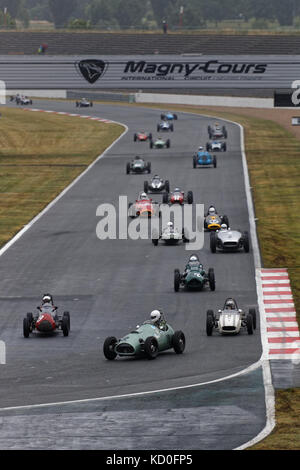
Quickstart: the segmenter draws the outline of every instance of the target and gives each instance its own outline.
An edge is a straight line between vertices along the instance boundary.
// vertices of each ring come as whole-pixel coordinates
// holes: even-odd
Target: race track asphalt
[[[209,234],[205,233],[205,246],[198,254],[206,269],[214,267],[217,287],[214,293],[207,289],[201,292],[173,292],[173,268],[182,270],[190,254],[183,246],[153,246],[150,240],[99,240],[96,235],[96,208],[103,203],[118,204],[119,195],[128,195],[128,201],[134,201],[148,175],[125,175],[125,165],[134,155],[140,155],[152,163],[152,172],[170,180],[171,188],[177,186],[194,192],[194,203],[214,204],[219,211],[229,217],[231,227],[250,231],[240,148],[240,131],[238,126],[227,122],[228,138],[228,150],[219,154],[217,168],[192,169],[192,154],[199,145],[204,145],[208,139],[207,126],[213,119],[179,112],[174,132],[167,135],[171,140],[171,149],[150,149],[148,143],[133,143],[133,133],[140,130],[151,131],[154,136],[160,114],[159,110],[118,105],[96,104],[93,108],[78,110],[72,102],[40,101],[34,104],[37,108],[94,115],[126,124],[129,131],[70,190],[13,245],[0,258],[0,339],[6,342],[7,364],[0,366],[0,408],[103,397],[162,389],[212,381],[240,371],[259,360],[262,352],[258,318],[257,329],[253,335],[241,334],[235,337],[205,336],[206,309],[218,310],[228,296],[234,297],[241,308],[256,307],[258,314],[254,264],[252,250],[248,253],[212,254],[209,248]],[[154,362],[143,359],[119,359],[110,362],[103,357],[102,346],[106,336],[120,337],[148,318],[151,310],[158,307],[163,309],[168,322],[176,329],[184,330],[186,338],[186,351],[180,356],[171,351],[163,353]],[[49,337],[34,335],[27,339],[22,336],[22,320],[26,313],[34,310],[44,292],[51,292],[60,310],[69,310],[71,317],[71,333],[66,339],[60,334]],[[263,411],[263,391],[260,384],[261,406]],[[259,420],[258,431],[264,422]]]

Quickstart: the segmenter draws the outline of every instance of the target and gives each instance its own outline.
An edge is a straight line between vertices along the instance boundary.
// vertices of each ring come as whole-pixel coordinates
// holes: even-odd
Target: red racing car
[[[70,329],[70,316],[69,312],[64,312],[62,316],[57,313],[58,308],[51,303],[45,303],[42,305],[37,307],[38,313],[34,316],[30,311],[23,320],[23,334],[25,338],[28,338],[30,333],[36,331],[40,333],[49,334],[56,332],[57,330],[61,330],[64,336],[68,336]]]
[[[192,204],[193,202],[193,193],[192,191],[188,191],[186,195],[184,191],[180,190],[179,188],[175,188],[173,192],[163,194],[163,203],[168,204],[183,204],[187,202],[188,204]]]
[[[143,193],[140,193],[135,203],[129,203],[128,212],[128,216],[132,218],[138,217],[141,216],[146,217],[159,216],[159,204],[155,202],[152,201],[152,198],[149,198],[145,192],[141,192]]]
[[[143,131],[134,134],[134,141],[141,141],[141,142],[149,140],[151,141],[152,139],[152,134],[150,133],[148,134]]]

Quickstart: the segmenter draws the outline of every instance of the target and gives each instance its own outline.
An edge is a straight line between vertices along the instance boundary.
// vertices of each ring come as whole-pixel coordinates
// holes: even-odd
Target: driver
[[[236,305],[234,300],[232,299],[228,299],[225,304],[224,309],[229,310],[234,310],[236,309]]]
[[[200,262],[198,257],[196,254],[192,254],[194,255],[191,255],[187,264],[186,265],[184,275],[185,277],[191,269],[193,267],[199,267],[200,271],[201,269],[201,274],[202,274],[206,273],[204,272],[202,263]]]
[[[140,200],[144,200],[147,199],[147,194],[144,192],[143,191],[140,195]]]
[[[227,225],[223,223],[222,225],[221,223],[221,228],[220,226],[221,231],[227,231],[228,228]]]
[[[201,146],[199,146],[198,149],[201,153],[203,151],[203,147]]]
[[[214,206],[210,206],[208,210],[207,216],[208,215],[216,215],[216,210]]]
[[[53,306],[54,305],[53,302],[53,298],[51,294],[44,294],[42,298],[42,305],[49,304]]]
[[[150,317],[151,323],[155,326],[160,329],[162,329],[165,327],[166,323],[163,313],[161,310],[156,309],[151,312]]]

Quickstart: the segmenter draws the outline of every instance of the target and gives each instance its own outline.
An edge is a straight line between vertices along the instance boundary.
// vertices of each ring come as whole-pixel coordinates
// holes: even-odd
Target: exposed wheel
[[[69,320],[68,316],[64,314],[62,320],[61,329],[62,327],[63,334],[65,337],[69,335]]]
[[[227,145],[225,142],[223,145],[223,151],[225,152],[227,149]]]
[[[151,150],[153,147],[153,142],[154,141],[150,140],[150,145],[149,143]]]
[[[115,346],[117,342],[117,338],[115,337],[108,337],[104,342],[103,347],[103,351],[105,358],[109,360],[113,360],[116,358],[117,354],[115,351]]]
[[[187,196],[187,200],[188,204],[192,204],[193,202],[193,193],[192,191],[188,191]]]
[[[163,193],[163,202],[164,204],[168,204],[169,200],[169,196],[168,193]]]
[[[245,231],[243,235],[243,242],[244,250],[247,254],[249,251],[249,236],[247,231]]]
[[[249,315],[253,316],[252,317],[253,328],[255,331],[256,327],[256,312],[255,308],[250,308],[249,311]]]
[[[215,279],[214,270],[213,268],[209,268],[208,273],[208,277],[210,289],[211,291],[215,291]]]
[[[68,330],[70,331],[70,313],[67,311],[66,311],[63,313],[63,317],[66,317],[67,319]]]
[[[215,155],[213,158],[213,165],[215,169],[217,166],[217,159]]]
[[[222,219],[222,223],[226,224],[228,229],[229,226],[229,220],[227,216],[228,215],[224,215]]]
[[[196,168],[197,164],[197,158],[194,154],[193,159],[193,168]]]
[[[212,253],[216,253],[217,239],[216,233],[215,232],[211,232],[210,235],[210,248]]]
[[[174,288],[175,292],[178,292],[180,287],[180,271],[177,269],[175,269],[174,272]]]
[[[134,141],[138,140],[137,139],[137,134],[135,132],[134,137]]]
[[[169,193],[170,189],[170,185],[168,180],[166,180],[165,183],[165,188],[167,193]]]
[[[166,143],[166,147],[169,148],[170,146],[170,140],[168,139]]]
[[[145,341],[144,346],[144,350],[145,354],[148,359],[154,359],[157,357],[158,353],[158,345],[157,340],[153,337],[148,337]]]
[[[206,322],[206,330],[207,336],[212,336],[214,324],[213,317],[212,315],[207,315]]]
[[[25,338],[28,338],[30,333],[30,323],[28,318],[26,316],[23,320],[23,334]]]
[[[172,339],[172,343],[174,350],[176,354],[182,354],[185,348],[185,336],[183,332],[179,330],[177,332],[176,330]]]
[[[157,128],[157,132],[161,131],[160,130],[160,125],[158,123]]]
[[[251,314],[249,313],[246,318],[246,325],[248,334],[251,335],[253,334],[253,318]]]
[[[147,165],[147,171],[150,175],[151,171],[151,162],[148,162]]]
[[[174,119],[177,120],[178,119],[177,114],[174,114]]]
[[[144,181],[144,192],[147,193],[148,193],[149,185],[148,186],[148,181]]]
[[[149,133],[148,137],[150,141],[151,139],[152,141],[152,133]]]
[[[126,168],[126,174],[129,174],[130,172],[130,163],[127,163]]]

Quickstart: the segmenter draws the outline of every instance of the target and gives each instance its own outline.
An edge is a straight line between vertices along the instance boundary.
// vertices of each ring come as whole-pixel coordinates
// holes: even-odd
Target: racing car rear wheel
[[[251,314],[249,313],[246,318],[246,325],[248,334],[251,335],[253,334],[253,318]]]
[[[133,140],[136,141],[137,139],[137,134],[135,132]]]
[[[150,175],[151,171],[151,162],[148,162],[147,165],[147,171]]]
[[[153,337],[148,337],[145,341],[144,346],[144,350],[145,354],[148,359],[154,359],[157,357],[158,353],[158,345],[157,340]]]
[[[104,341],[103,348],[103,352],[105,357],[109,360],[113,360],[116,358],[117,354],[114,349],[117,342],[117,338],[115,337],[109,337]]]
[[[25,317],[23,320],[23,334],[25,338],[28,338],[29,337],[30,329],[30,323],[28,317]]]
[[[255,308],[250,308],[249,311],[249,315],[253,316],[252,317],[253,327],[253,329],[256,329],[256,312]]]
[[[229,220],[227,216],[225,214],[222,219],[222,223],[226,224],[227,226],[228,228],[229,226]]]
[[[166,147],[169,148],[170,146],[170,140],[168,139],[166,143]]]
[[[176,354],[182,354],[185,348],[185,336],[183,332],[179,330],[177,332],[176,330],[172,339],[172,343],[174,350]]]
[[[214,323],[212,311],[210,310],[207,311],[206,326],[206,330],[207,336],[211,336],[213,332]]]
[[[169,200],[169,196],[168,193],[163,193],[163,202],[164,204],[168,204]]]
[[[215,289],[215,279],[214,270],[213,268],[209,268],[208,274],[208,278],[209,282],[210,290],[214,291]]]
[[[215,169],[217,166],[217,160],[215,155],[213,158],[213,165]]]
[[[188,191],[187,196],[187,200],[188,204],[192,204],[193,202],[193,193],[192,191]]]
[[[168,180],[166,180],[165,183],[165,189],[167,192],[168,194],[170,190],[170,185]]]
[[[178,292],[179,291],[180,283],[180,271],[177,269],[175,269],[174,272],[174,288],[175,292]]]
[[[147,193],[148,193],[149,185],[148,186],[148,181],[144,181],[144,192]]]
[[[243,235],[243,242],[244,250],[247,254],[249,251],[249,236],[247,231],[245,231]]]
[[[126,168],[126,174],[129,174],[130,172],[130,163],[127,163]]]
[[[63,332],[63,334],[65,337],[69,335],[70,325],[70,321],[69,317],[68,312],[64,312],[62,319],[62,323],[61,327]]]
[[[216,234],[215,232],[211,232],[210,235],[210,248],[212,253],[216,253],[217,239]]]
[[[196,168],[197,164],[197,159],[195,155],[193,157],[193,168]]]

